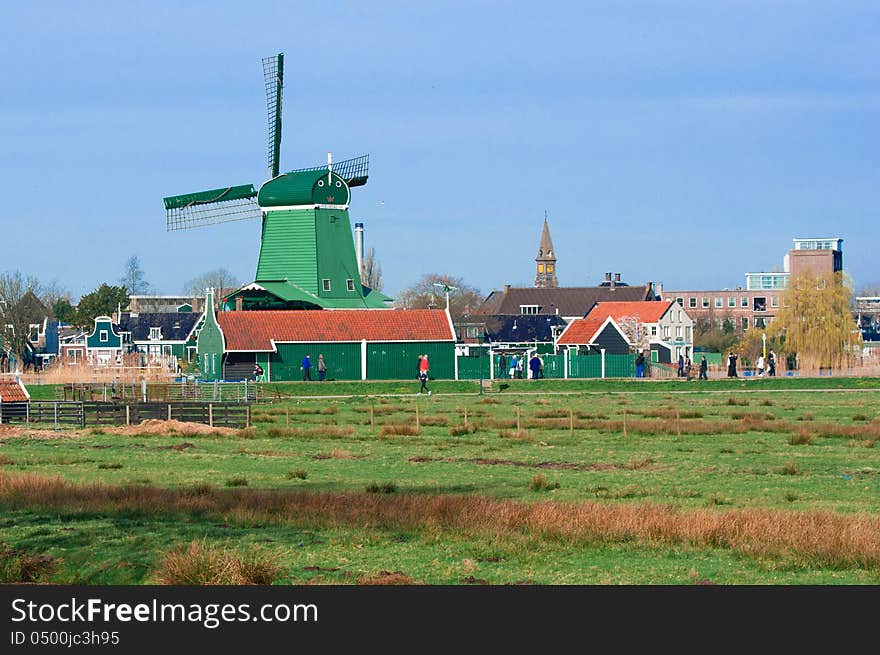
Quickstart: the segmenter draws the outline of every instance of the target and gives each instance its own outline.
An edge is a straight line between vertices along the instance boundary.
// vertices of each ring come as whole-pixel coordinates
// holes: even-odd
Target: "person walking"
[[[253,373],[254,381],[258,381],[263,374],[263,370],[261,366],[257,363],[255,365]]]
[[[758,376],[763,376],[764,374],[765,361],[762,354],[758,356],[756,363],[756,372]]]
[[[420,355],[419,372],[420,388],[418,393],[421,394],[424,389],[430,397],[431,392],[426,385],[428,379],[429,367],[428,357],[425,353],[424,355]]]
[[[530,378],[534,380],[538,378],[538,373],[540,365],[539,360],[536,352],[529,360],[529,368],[531,373]]]
[[[692,378],[692,362],[689,355],[685,357],[684,368],[686,380],[690,381]]]
[[[731,352],[728,357],[728,372],[727,376],[730,378],[734,378],[738,377],[737,372],[736,364],[738,357],[734,352]]]
[[[699,380],[707,380],[707,359],[705,355],[703,355],[700,362],[699,369]]]
[[[498,365],[499,377],[507,377],[507,370],[506,366],[507,362],[503,351],[499,356],[498,361]]]
[[[680,354],[678,358],[677,367],[677,373],[678,377],[684,377],[684,364],[685,364],[683,355]]]
[[[517,368],[518,364],[517,357],[514,353],[510,358],[510,362],[509,375],[510,379],[514,379],[516,376]]]
[[[326,376],[327,367],[324,359],[323,354],[319,354],[317,365],[318,375],[319,377],[319,381],[324,381]]]
[[[525,355],[524,353],[517,359],[516,371],[516,375],[517,379],[523,379],[523,376],[525,364]]]
[[[643,378],[644,376],[645,358],[644,354],[641,350],[637,356],[635,360],[636,370],[636,378]]]
[[[772,377],[776,377],[776,359],[774,351],[771,349],[768,355],[768,376]]]
[[[539,354],[538,356],[539,367],[538,370],[538,378],[543,380],[544,376],[544,363],[543,359]]]
[[[306,354],[301,363],[301,368],[303,371],[303,381],[311,381],[311,376],[310,371],[311,365],[310,354]]]

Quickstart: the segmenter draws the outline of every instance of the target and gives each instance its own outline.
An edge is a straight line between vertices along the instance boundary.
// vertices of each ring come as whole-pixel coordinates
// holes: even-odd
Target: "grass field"
[[[847,378],[694,382],[572,381],[509,382],[502,392],[478,396],[476,383],[436,382],[433,397],[413,396],[414,383],[271,384],[264,404],[253,407],[254,428],[221,434],[109,434],[96,430],[52,436],[0,433],[0,579],[96,584],[130,584],[206,580],[221,557],[260,560],[243,569],[260,573],[233,580],[283,583],[574,584],[780,583],[793,584],[880,584],[880,395],[880,381],[848,379]],[[338,397],[356,391],[404,396]],[[305,398],[320,391],[329,397]]]

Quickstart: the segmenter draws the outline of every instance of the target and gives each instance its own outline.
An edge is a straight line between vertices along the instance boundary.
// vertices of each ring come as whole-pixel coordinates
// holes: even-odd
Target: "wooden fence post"
[[[246,428],[249,428],[251,424],[251,408],[249,403],[247,404],[246,405]]]
[[[521,429],[521,423],[520,408],[518,405],[516,408],[517,427],[517,431],[518,433]]]
[[[374,429],[375,425],[374,420],[374,404],[371,403],[370,410],[370,422],[371,430]]]
[[[468,414],[467,407],[465,407],[464,410],[464,428],[467,429],[468,427]]]
[[[416,429],[419,430],[420,428],[420,416],[419,407],[417,403],[416,408]]]
[[[127,426],[131,424],[130,421],[130,405],[126,403],[125,408],[126,420],[126,424]]]
[[[573,412],[571,408],[569,408],[569,420],[570,434],[573,435],[573,427],[574,429],[573,422]]]
[[[209,426],[213,427],[213,404],[209,402],[208,407],[208,412]]]
[[[627,413],[625,408],[624,407],[623,418],[623,436],[626,437],[627,435]]]
[[[169,403],[167,406],[167,420],[170,421],[172,420],[172,405]]]
[[[676,408],[676,426],[677,434],[680,438],[681,435],[680,424],[680,415],[679,410],[680,409]]]

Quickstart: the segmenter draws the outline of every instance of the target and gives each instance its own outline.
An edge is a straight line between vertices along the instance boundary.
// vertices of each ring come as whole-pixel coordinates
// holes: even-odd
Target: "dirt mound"
[[[236,429],[221,427],[212,427],[206,424],[169,420],[147,419],[136,425],[115,427],[111,428],[102,428],[103,432],[109,434],[132,435],[221,435],[225,436],[235,434]]]

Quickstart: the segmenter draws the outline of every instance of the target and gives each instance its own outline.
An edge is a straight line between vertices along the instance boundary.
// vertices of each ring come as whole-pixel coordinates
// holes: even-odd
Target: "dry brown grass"
[[[527,430],[522,429],[518,430],[514,429],[510,429],[506,430],[501,430],[499,434],[502,438],[520,441],[528,441],[535,442],[535,437],[530,434]]]
[[[30,554],[22,550],[6,548],[4,544],[0,544],[0,584],[30,584],[44,581],[56,570],[59,560],[52,556],[40,554],[36,555]]]
[[[14,461],[6,455],[4,454],[0,454],[0,466],[5,465],[10,465],[14,464]]]
[[[346,449],[333,449],[330,453],[322,454],[317,454],[312,458],[319,460],[331,459],[350,460],[363,458],[365,456],[356,456]]]
[[[440,416],[424,416],[420,418],[420,424],[424,426],[447,426],[449,423],[449,418]]]
[[[343,427],[333,426],[322,426],[311,428],[285,428],[277,427],[269,428],[266,432],[267,436],[276,438],[293,437],[312,438],[335,437],[345,437],[354,434],[354,428],[347,426]]]
[[[189,544],[176,547],[166,553],[162,558],[154,575],[159,584],[170,585],[269,585],[276,579],[280,570],[274,558],[252,548],[245,553],[203,541],[194,540]]]
[[[791,432],[788,439],[788,443],[791,445],[810,445],[814,443],[816,438],[815,434],[805,428],[801,427]]]
[[[361,585],[409,585],[420,584],[410,576],[400,571],[391,572],[382,570],[377,573],[366,573],[361,575],[356,578],[356,584]]]
[[[417,436],[421,434],[421,429],[409,424],[386,424],[382,426],[381,433],[383,435]]]
[[[449,432],[451,436],[460,436],[477,432],[478,430],[477,426],[472,423],[467,426],[461,425],[450,426]]]
[[[305,491],[240,490],[163,488],[140,485],[118,486],[99,484],[75,485],[60,479],[29,474],[14,476],[0,473],[0,502],[4,507],[62,510],[69,512],[112,514],[119,512],[138,512],[148,516],[196,514],[222,520],[319,526],[356,526],[360,529],[446,529],[469,535],[489,537],[528,533],[541,537],[569,540],[573,544],[630,542],[681,544],[696,547],[723,547],[753,557],[787,557],[802,565],[875,568],[880,566],[880,516],[864,513],[756,509],[678,508],[648,503],[610,504],[606,502],[545,502],[529,503],[461,495],[350,493],[312,493]]]

